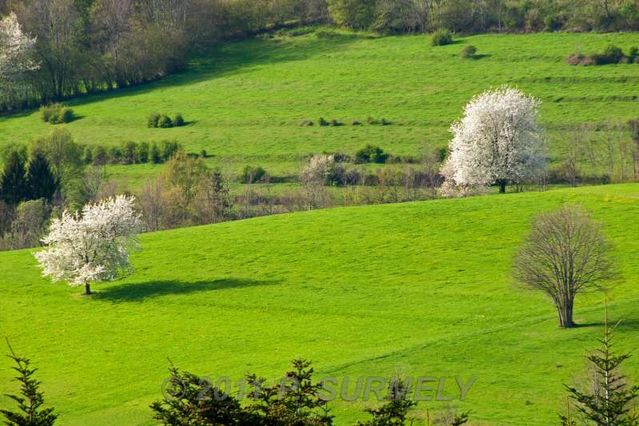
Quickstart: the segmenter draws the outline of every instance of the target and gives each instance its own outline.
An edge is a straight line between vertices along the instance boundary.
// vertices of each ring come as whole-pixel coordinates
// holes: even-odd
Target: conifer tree
[[[31,160],[28,167],[26,178],[28,190],[28,199],[38,199],[43,198],[49,201],[51,201],[55,193],[59,188],[59,184],[52,171],[48,161],[45,156],[41,151],[36,151]]]
[[[28,187],[26,179],[25,166],[25,157],[22,152],[15,150],[10,152],[7,158],[2,176],[0,180],[0,199],[11,205],[15,205],[28,198]]]
[[[571,398],[574,402],[577,410],[589,420],[600,426],[639,426],[639,416],[632,411],[632,404],[639,396],[639,387],[630,385],[624,375],[619,371],[622,364],[631,357],[628,353],[618,355],[614,352],[612,343],[613,329],[608,326],[607,312],[603,338],[599,340],[602,347],[586,358],[593,368],[594,376],[592,380],[591,390],[583,391],[579,390],[574,387],[566,386]],[[563,425],[574,425],[574,420],[565,416],[560,416]]]
[[[12,411],[0,409],[0,413],[5,419],[6,424],[12,426],[48,426],[53,425],[57,417],[53,408],[42,408],[44,401],[43,393],[39,390],[40,382],[33,377],[37,369],[31,367],[30,360],[16,355],[10,345],[10,353],[9,357],[17,364],[12,368],[19,374],[15,379],[21,384],[20,395],[6,395],[11,399],[17,403],[17,411]]]

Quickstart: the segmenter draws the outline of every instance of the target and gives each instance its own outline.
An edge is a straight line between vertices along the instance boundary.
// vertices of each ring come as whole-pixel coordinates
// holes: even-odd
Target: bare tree
[[[556,307],[559,317],[560,327],[573,328],[573,308],[576,295],[587,290],[600,288],[600,283],[614,276],[613,264],[609,256],[611,246],[602,233],[600,224],[592,220],[588,213],[576,206],[566,205],[553,212],[542,214],[536,219],[531,233],[515,259],[514,268],[514,277],[528,287],[542,291],[552,299]]]

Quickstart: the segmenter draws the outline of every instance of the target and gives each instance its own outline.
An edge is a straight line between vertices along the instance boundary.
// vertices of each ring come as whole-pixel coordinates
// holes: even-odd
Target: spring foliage
[[[65,211],[62,217],[53,221],[48,235],[42,241],[48,247],[35,255],[43,270],[43,275],[57,282],[66,281],[72,286],[84,285],[88,295],[90,291],[89,283],[114,279],[130,268],[129,257],[129,250],[137,246],[137,235],[141,230],[141,217],[133,208],[134,198],[129,196],[118,196],[95,204],[87,204],[80,214]]]
[[[462,187],[479,187],[499,183],[502,193],[508,183],[525,183],[533,180],[543,172],[545,165],[543,150],[543,132],[537,121],[538,110],[540,103],[537,99],[527,96],[517,89],[503,87],[494,90],[490,90],[475,97],[466,105],[463,117],[452,125],[451,130],[453,138],[450,144],[450,155],[442,170],[449,184]]]

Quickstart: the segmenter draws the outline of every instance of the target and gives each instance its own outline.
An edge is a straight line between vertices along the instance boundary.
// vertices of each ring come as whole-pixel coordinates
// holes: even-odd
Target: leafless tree
[[[559,317],[560,326],[566,328],[574,327],[573,308],[576,295],[587,290],[598,289],[603,281],[610,279],[614,276],[613,264],[609,254],[611,247],[602,232],[600,224],[593,221],[588,213],[576,206],[565,205],[558,210],[540,215],[535,222],[531,233],[515,259],[514,266],[514,275],[517,280],[530,288],[540,290],[549,296],[555,304]]]

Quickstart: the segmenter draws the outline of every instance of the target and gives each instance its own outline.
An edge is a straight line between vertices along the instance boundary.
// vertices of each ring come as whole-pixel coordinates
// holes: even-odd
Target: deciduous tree
[[[62,217],[53,221],[48,234],[42,241],[48,248],[34,255],[43,269],[43,275],[51,278],[55,281],[65,281],[72,286],[84,286],[86,296],[91,294],[91,283],[101,281],[114,279],[130,269],[129,254],[131,249],[137,247],[137,236],[141,229],[141,217],[134,209],[134,198],[122,195],[94,204],[87,204],[80,213],[63,212]]]
[[[506,186],[510,183],[523,183],[534,180],[545,168],[543,149],[543,132],[537,120],[539,101],[524,94],[519,90],[507,87],[503,87],[495,90],[490,90],[475,97],[466,105],[462,119],[454,123],[451,128],[453,138],[450,144],[450,154],[442,172],[458,186],[472,187],[489,185],[496,183],[502,193],[506,191]]]

